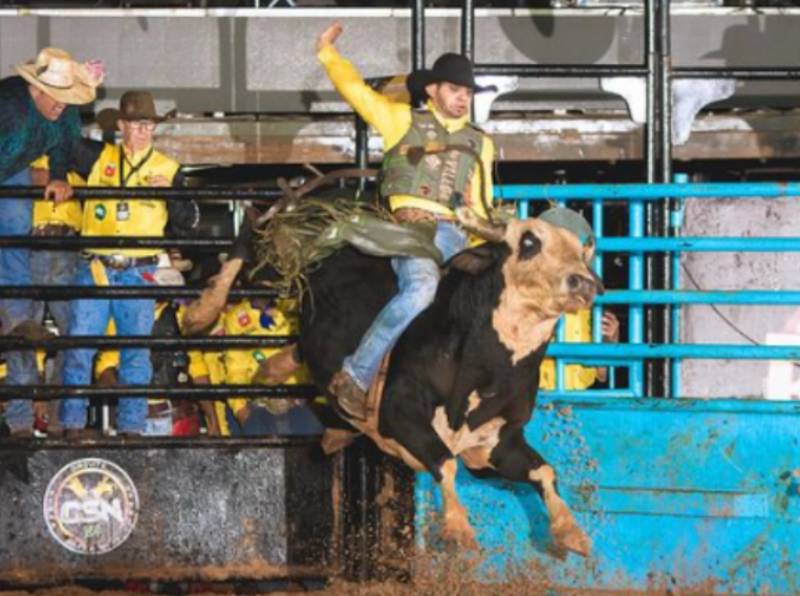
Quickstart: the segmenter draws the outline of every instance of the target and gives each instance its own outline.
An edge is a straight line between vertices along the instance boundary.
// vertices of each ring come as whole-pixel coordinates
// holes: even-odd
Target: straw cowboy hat
[[[104,68],[101,61],[91,61],[83,64],[79,63],[66,51],[56,48],[44,48],[39,53],[34,61],[15,66],[16,72],[29,83],[42,91],[55,100],[67,104],[80,105],[92,102],[96,96],[96,88],[102,83],[104,76]]]

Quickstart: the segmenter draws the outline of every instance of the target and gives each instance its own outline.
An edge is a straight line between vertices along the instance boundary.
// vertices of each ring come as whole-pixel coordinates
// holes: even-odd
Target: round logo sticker
[[[139,508],[139,499],[135,486],[125,471],[116,464],[100,458],[86,458],[69,463],[57,472],[50,482],[45,493],[43,510],[46,524],[51,534],[57,542],[70,551],[80,554],[94,555],[110,552],[123,543],[130,535],[136,524]]]
[[[100,204],[95,206],[94,212],[96,219],[101,220],[105,219],[106,213],[106,209],[104,205]]]

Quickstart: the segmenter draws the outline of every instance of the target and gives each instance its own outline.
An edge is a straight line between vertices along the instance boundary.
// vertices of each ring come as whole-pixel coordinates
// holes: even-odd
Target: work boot
[[[31,320],[25,320],[11,329],[8,335],[14,337],[19,337],[33,341],[38,341],[52,338],[54,335],[45,327]]]
[[[68,441],[74,441],[76,442],[86,440],[95,440],[100,438],[100,432],[94,428],[64,428],[62,432],[64,439]]]
[[[329,392],[335,396],[339,407],[347,414],[352,417],[359,420],[366,420],[366,392],[361,389],[350,375],[342,369],[334,375],[328,387]]]
[[[17,428],[10,430],[10,437],[14,439],[31,439],[35,436],[32,428]]]

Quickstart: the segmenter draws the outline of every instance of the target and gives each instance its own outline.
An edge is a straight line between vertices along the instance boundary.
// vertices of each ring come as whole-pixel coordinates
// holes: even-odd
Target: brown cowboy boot
[[[47,328],[31,320],[25,320],[17,325],[9,331],[8,335],[14,337],[19,337],[33,341],[39,341],[52,338],[54,334],[50,332]]]
[[[352,417],[359,420],[366,420],[366,405],[367,395],[348,374],[344,370],[340,370],[333,377],[328,387],[328,391],[335,396],[339,407],[347,414]]]

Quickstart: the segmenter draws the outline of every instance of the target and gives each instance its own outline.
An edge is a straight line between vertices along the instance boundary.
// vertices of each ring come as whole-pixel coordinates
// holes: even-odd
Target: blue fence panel
[[[591,557],[583,559],[573,554],[559,560],[552,553],[546,512],[540,498],[531,487],[495,480],[477,479],[460,467],[456,488],[475,528],[482,550],[477,560],[483,579],[502,581],[526,578],[531,586],[560,586],[579,589],[662,591],[692,590],[698,593],[800,593],[800,568],[796,564],[800,538],[800,402],[729,399],[654,399],[643,396],[643,361],[650,358],[671,358],[672,396],[680,396],[679,361],[686,358],[800,359],[800,346],[760,346],[712,344],[644,344],[644,304],[674,305],[671,318],[673,342],[679,338],[680,304],[800,304],[800,290],[764,291],[684,291],[679,289],[681,251],[800,251],[800,238],[644,238],[645,202],[666,198],[757,197],[770,198],[800,196],[799,183],[689,184],[679,179],[676,184],[498,186],[498,197],[517,200],[518,215],[528,216],[530,201],[589,201],[598,245],[596,268],[602,270],[604,252],[628,253],[628,288],[608,290],[593,309],[593,344],[562,343],[563,333],[547,352],[557,359],[560,380],[566,363],[612,367],[609,388],[567,391],[561,379],[554,391],[540,391],[534,418],[526,429],[526,438],[556,469],[561,494],[595,544]],[[421,547],[440,548],[438,518],[441,507],[439,491],[429,474],[418,474],[416,492],[417,541]],[[601,344],[599,325],[603,304],[628,305],[628,343]],[[670,251],[673,286],[667,290],[644,290],[644,253]],[[629,236],[610,238],[603,235],[603,211],[609,200],[625,200]],[[676,234],[680,233],[682,205],[678,200],[670,223]],[[629,386],[618,387],[613,371],[628,367]]]

